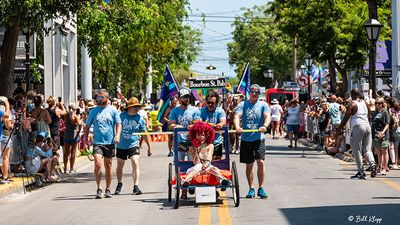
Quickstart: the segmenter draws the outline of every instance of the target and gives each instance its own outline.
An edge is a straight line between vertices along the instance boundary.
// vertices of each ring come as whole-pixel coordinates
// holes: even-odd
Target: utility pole
[[[297,79],[297,37],[294,37],[293,55],[292,64],[292,79],[295,83]]]
[[[84,99],[91,99],[93,98],[92,93],[92,59],[89,55],[87,47],[83,46],[81,48],[81,75],[81,97]]]

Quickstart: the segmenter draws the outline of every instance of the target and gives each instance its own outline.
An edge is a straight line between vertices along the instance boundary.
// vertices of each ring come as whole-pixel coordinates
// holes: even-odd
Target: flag
[[[237,88],[237,92],[239,92],[246,96],[248,98],[249,93],[250,89],[250,67],[249,63],[247,63],[242,75],[242,77],[239,83]]]
[[[160,123],[164,123],[164,119],[166,110],[169,106],[171,97],[172,97],[178,94],[179,88],[176,83],[176,82],[168,65],[167,64],[166,69],[166,70],[163,77],[163,81],[160,99],[161,99],[161,107],[159,108],[159,112],[157,118],[157,119]]]

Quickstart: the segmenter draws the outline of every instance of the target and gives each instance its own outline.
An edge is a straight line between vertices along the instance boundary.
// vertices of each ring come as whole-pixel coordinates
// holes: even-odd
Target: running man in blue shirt
[[[96,178],[97,188],[96,199],[99,199],[103,197],[102,189],[100,188],[102,177],[102,173],[101,169],[102,165],[102,160],[104,157],[104,162],[106,183],[106,187],[104,197],[111,198],[111,193],[110,189],[112,177],[112,158],[115,153],[115,145],[119,143],[121,130],[121,120],[119,116],[119,113],[116,108],[109,104],[109,93],[105,90],[100,90],[97,95],[96,100],[98,106],[94,108],[89,112],[84,131],[84,140],[86,144],[88,140],[89,129],[93,123],[93,128],[94,138],[93,143],[94,165],[94,173]]]
[[[122,123],[122,129],[120,142],[118,143],[116,156],[117,158],[117,167],[116,171],[118,183],[115,191],[115,195],[121,193],[123,186],[122,182],[123,168],[125,164],[125,160],[130,159],[132,167],[132,174],[134,186],[133,187],[133,194],[138,195],[142,194],[142,193],[138,186],[139,182],[140,170],[139,165],[140,149],[139,147],[140,135],[132,135],[132,133],[140,133],[146,131],[146,122],[138,113],[141,106],[138,99],[134,97],[129,99],[125,111],[120,114],[120,118]],[[148,139],[148,135],[143,135],[145,141],[148,147],[147,155],[150,157],[152,155],[150,143]]]
[[[220,98],[218,93],[212,90],[207,93],[206,100],[207,106],[202,108],[200,111],[200,114],[201,120],[213,126],[216,131],[221,130],[222,127],[226,125],[226,115],[224,111],[221,107],[218,107],[219,99]],[[222,150],[223,138],[221,134],[217,133],[215,134],[214,149],[213,156],[213,160],[220,160],[222,157]]]
[[[250,98],[247,100],[240,103],[236,109],[235,120],[234,120],[237,133],[241,133],[240,154],[240,162],[246,164],[246,175],[249,187],[249,191],[245,198],[254,198],[255,196],[253,177],[254,179],[253,167],[255,160],[257,164],[257,174],[259,186],[257,194],[260,198],[266,198],[267,194],[263,188],[265,173],[265,166],[264,162],[265,158],[265,137],[264,133],[269,125],[271,120],[270,117],[270,110],[266,102],[260,101],[258,100],[260,92],[260,86],[254,83],[250,88]],[[246,133],[242,133],[243,129],[250,130],[258,129],[260,132]]]

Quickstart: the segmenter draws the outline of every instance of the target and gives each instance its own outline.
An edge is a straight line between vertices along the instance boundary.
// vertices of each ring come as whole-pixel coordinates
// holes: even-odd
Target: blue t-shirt
[[[270,109],[266,102],[258,101],[254,104],[252,104],[248,101],[240,102],[236,109],[236,113],[241,113],[242,127],[245,130],[250,130],[259,129],[264,123],[264,112],[270,113]],[[250,142],[258,140],[262,140],[266,137],[263,133],[259,132],[255,132],[251,133],[241,133],[241,140],[245,141]]]
[[[341,120],[340,115],[340,105],[337,103],[331,103],[330,105],[329,112],[331,119],[331,123],[335,125],[340,124]]]
[[[115,130],[116,125],[121,122],[119,115],[119,113],[114,106],[109,105],[104,108],[98,106],[91,110],[87,119],[86,125],[90,126],[93,124],[94,139],[93,143],[99,145],[105,145],[114,144]]]
[[[2,118],[4,115],[4,111],[0,110],[0,141],[2,138],[3,124],[3,118]]]
[[[186,110],[182,109],[181,107],[177,107],[172,109],[170,115],[170,121],[175,121],[176,123],[177,124],[182,126],[186,128],[190,125],[191,125],[193,120],[200,120],[200,113],[198,108],[189,105]],[[178,136],[178,141],[179,143],[183,143],[187,142],[187,134],[182,134],[181,132]]]
[[[222,119],[226,119],[226,115],[224,111],[221,107],[218,107],[214,110],[216,111],[210,112],[208,109],[208,107],[203,107],[200,111],[200,116],[202,121],[210,123],[216,124],[220,123]],[[216,146],[223,143],[223,139],[221,134],[217,133],[215,136],[214,146]]]
[[[122,149],[129,149],[135,147],[139,147],[139,145],[140,135],[132,135],[132,133],[145,132],[146,130],[146,125],[144,120],[139,114],[131,115],[130,116],[127,112],[123,112],[120,114],[120,118],[122,122],[122,129],[120,141],[117,147],[117,148]]]

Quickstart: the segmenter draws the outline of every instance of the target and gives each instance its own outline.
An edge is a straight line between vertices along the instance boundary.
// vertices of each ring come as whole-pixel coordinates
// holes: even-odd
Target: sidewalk
[[[25,174],[20,173],[15,176],[11,178],[14,182],[11,182],[7,184],[4,184],[0,185],[0,200],[5,197],[11,194],[23,194],[24,192],[24,187],[28,189],[27,191],[31,191],[30,187],[39,187],[43,186],[43,174],[38,173],[34,176],[30,176],[26,177],[26,174]],[[63,172],[64,168],[62,158],[62,153],[60,159],[60,164],[55,170],[56,174],[61,178],[63,177]],[[83,160],[88,160],[87,156],[78,156],[75,161],[76,166],[77,168],[85,161]],[[46,184],[50,184],[52,183],[48,183]]]

